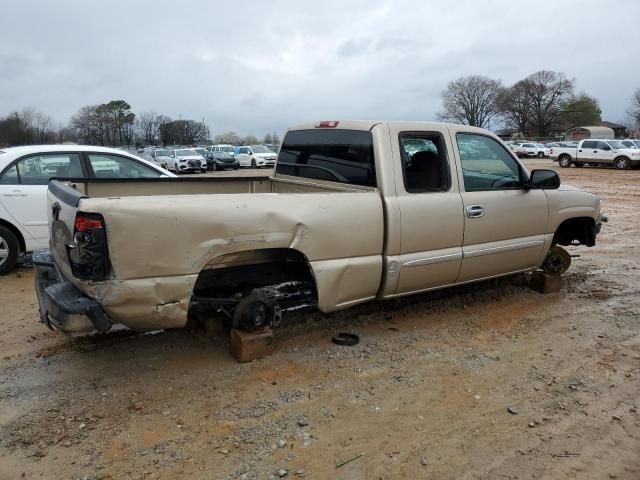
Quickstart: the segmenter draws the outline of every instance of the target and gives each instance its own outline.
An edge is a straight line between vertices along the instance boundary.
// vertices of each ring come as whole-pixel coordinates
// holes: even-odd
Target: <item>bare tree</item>
[[[157,141],[159,137],[162,117],[155,112],[151,111],[147,111],[136,116],[135,126],[136,132],[146,145],[154,145]]]
[[[631,104],[627,112],[627,115],[632,123],[636,131],[640,131],[640,88],[637,88],[634,93],[631,100]]]
[[[438,119],[485,128],[497,114],[496,100],[501,88],[501,82],[484,76],[473,75],[462,77],[449,83],[446,88],[441,94],[443,109],[438,115]]]
[[[551,71],[542,70],[535,73],[526,78],[523,85],[531,107],[532,111],[531,123],[534,131],[541,136],[547,136],[552,129],[559,127],[562,119],[563,105],[567,99],[573,97],[574,81],[567,79],[564,73]]]
[[[500,114],[503,119],[508,126],[515,128],[520,132],[525,132],[529,130],[531,123],[532,111],[533,109],[524,84],[523,79],[512,86],[502,89],[497,100],[497,107]]]
[[[230,131],[220,134],[216,135],[212,141],[216,144],[226,144],[237,145],[243,142],[241,138],[236,132]]]

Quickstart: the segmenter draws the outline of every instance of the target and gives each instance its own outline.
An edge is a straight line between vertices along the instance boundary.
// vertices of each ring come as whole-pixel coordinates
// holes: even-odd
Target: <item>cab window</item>
[[[88,156],[91,167],[96,178],[147,178],[160,177],[164,174],[147,166],[128,158],[115,155],[101,154],[90,154]]]
[[[403,167],[405,190],[410,193],[445,191],[450,189],[450,176],[443,139],[436,133],[421,133],[401,133],[399,139],[400,148]]]
[[[462,168],[465,191],[476,191],[520,189],[522,185],[520,166],[516,161],[499,142],[490,137],[478,134],[458,133],[456,137]]]

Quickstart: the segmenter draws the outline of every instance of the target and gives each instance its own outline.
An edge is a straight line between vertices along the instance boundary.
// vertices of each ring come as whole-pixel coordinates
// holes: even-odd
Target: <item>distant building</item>
[[[595,123],[596,125],[609,128],[613,130],[616,138],[623,138],[627,136],[627,128],[626,126],[606,121],[600,121]]]
[[[569,141],[578,141],[589,138],[608,139],[615,139],[615,133],[613,129],[602,126],[585,126],[581,127],[575,127],[566,131],[565,139]]]

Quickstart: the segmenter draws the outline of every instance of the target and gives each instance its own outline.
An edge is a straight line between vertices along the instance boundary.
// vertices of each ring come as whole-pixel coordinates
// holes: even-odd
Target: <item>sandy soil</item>
[[[277,354],[249,364],[238,364],[228,355],[226,335],[215,327],[201,332],[171,331],[142,335],[125,332],[72,338],[48,331],[38,320],[32,273],[27,267],[0,279],[0,479],[28,478],[241,479],[295,478],[328,479],[563,479],[640,479],[640,172],[589,168],[559,169],[563,181],[599,193],[612,222],[604,227],[597,247],[571,249],[580,256],[566,275],[562,293],[541,295],[527,289],[524,275],[392,302],[370,304],[333,315],[306,312],[289,319],[277,334]],[[359,333],[362,342],[353,348],[331,344],[331,334],[344,330]],[[336,462],[362,454],[358,458],[337,469]],[[549,166],[549,160],[532,160],[530,166]]]

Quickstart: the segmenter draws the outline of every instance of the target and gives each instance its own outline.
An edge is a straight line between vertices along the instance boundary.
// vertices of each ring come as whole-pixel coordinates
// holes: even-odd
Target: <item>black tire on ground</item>
[[[257,168],[256,160],[254,159],[252,159],[251,162],[251,168]]]
[[[233,169],[234,170],[238,170],[239,167],[238,166],[234,166]]]
[[[5,227],[0,226],[0,276],[9,273],[16,265],[20,251],[20,245],[18,240],[14,233]]]
[[[542,159],[543,157],[544,159],[544,154],[543,152],[539,152],[538,155],[538,157]]]
[[[614,162],[614,166],[618,169],[628,169],[630,166],[630,160],[625,157],[618,157]]]
[[[560,167],[566,168],[570,167],[572,163],[570,157],[565,155],[562,155],[558,160]]]

